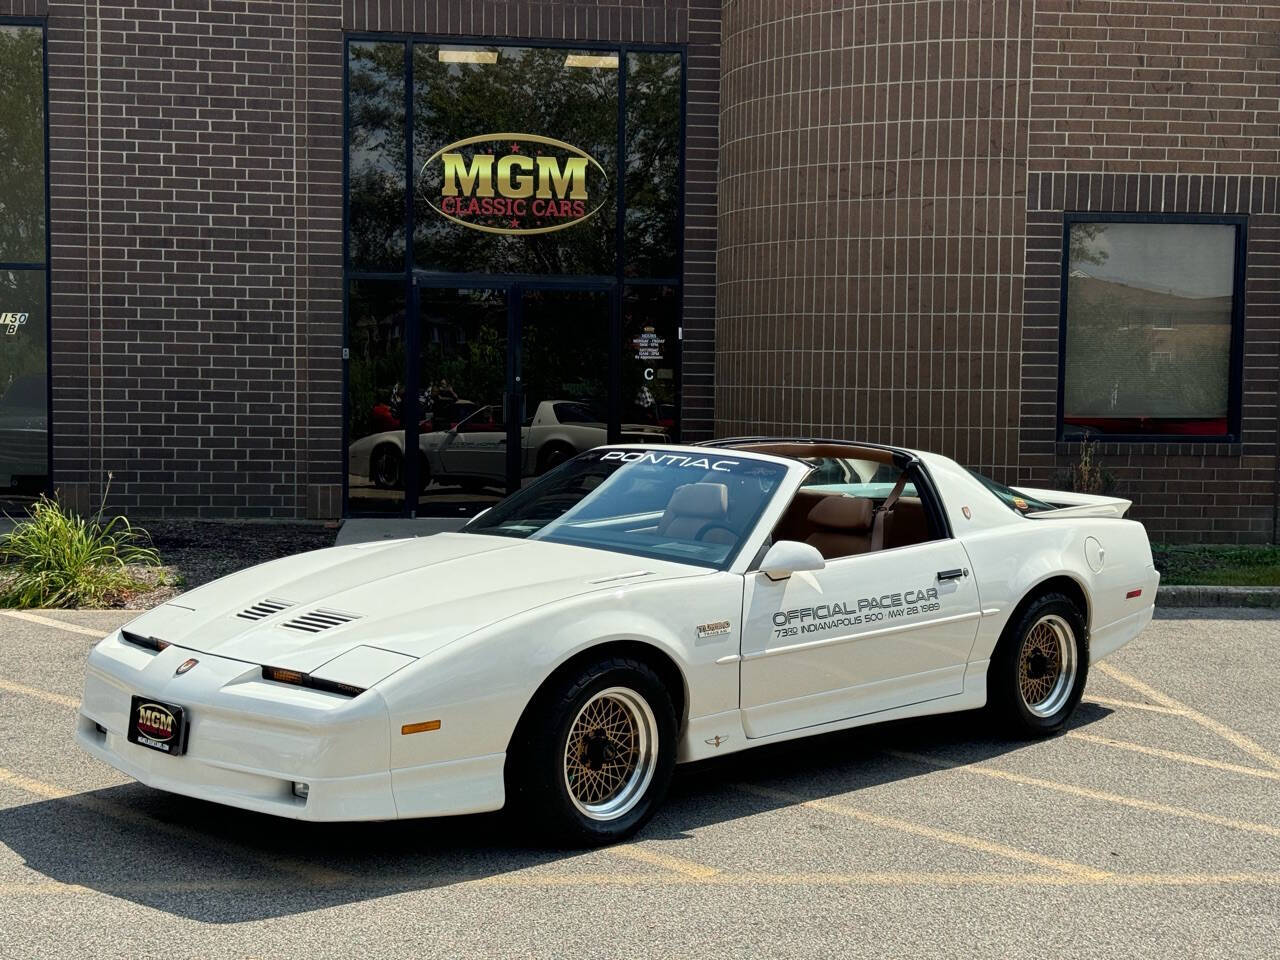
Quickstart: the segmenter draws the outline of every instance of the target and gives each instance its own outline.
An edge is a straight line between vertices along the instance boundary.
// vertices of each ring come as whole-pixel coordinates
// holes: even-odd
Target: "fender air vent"
[[[276,599],[268,598],[254,604],[237,614],[239,618],[255,621],[261,620],[281,612],[293,606],[293,602]]]
[[[284,627],[311,633],[317,633],[356,620],[358,616],[327,610],[316,610],[298,616],[284,623]]]

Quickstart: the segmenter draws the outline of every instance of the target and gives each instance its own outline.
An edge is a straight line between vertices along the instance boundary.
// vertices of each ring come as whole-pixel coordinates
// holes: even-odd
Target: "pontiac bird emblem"
[[[717,734],[715,737],[705,740],[704,742],[717,748],[723,743],[727,741],[728,737],[723,737]]]
[[[179,665],[175,672],[175,676],[179,676],[184,674],[191,670],[198,663],[198,659],[190,658]]]

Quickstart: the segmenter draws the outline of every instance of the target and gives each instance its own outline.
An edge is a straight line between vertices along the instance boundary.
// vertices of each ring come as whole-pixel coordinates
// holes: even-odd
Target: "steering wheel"
[[[729,533],[733,539],[734,544],[740,538],[737,531],[723,522],[715,521],[710,521],[702,526],[696,533],[693,539],[697,541],[701,541],[706,533],[714,529],[722,529]]]

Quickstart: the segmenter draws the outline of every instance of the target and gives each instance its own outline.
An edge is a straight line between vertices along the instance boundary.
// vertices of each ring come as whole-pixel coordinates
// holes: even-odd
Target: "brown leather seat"
[[[901,497],[887,517],[888,521],[883,545],[887,549],[927,542],[932,539],[926,514],[921,499],[913,497]]]
[[[814,531],[805,541],[817,549],[827,560],[868,552],[872,547],[872,530],[875,517],[875,504],[870,498],[833,495],[822,499],[810,512],[807,519]]]
[[[657,535],[686,540],[704,539],[709,542],[731,543],[738,539],[729,531],[714,525],[724,523],[728,513],[728,490],[725,484],[701,482],[682,485],[674,491],[657,526]]]

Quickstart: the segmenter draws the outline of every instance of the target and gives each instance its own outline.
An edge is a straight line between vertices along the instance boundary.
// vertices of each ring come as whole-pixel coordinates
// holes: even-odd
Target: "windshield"
[[[1033,497],[1017,492],[1010,488],[969,469],[970,474],[1011,509],[1020,514],[1025,514],[1039,511],[1056,509],[1053,505]]]
[[[576,457],[467,523],[462,532],[543,540],[726,570],[750,534],[787,473],[784,465],[751,459],[726,457],[719,451],[696,453],[656,450],[598,449]]]

